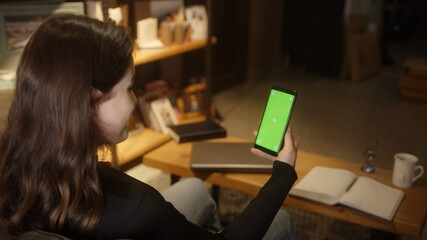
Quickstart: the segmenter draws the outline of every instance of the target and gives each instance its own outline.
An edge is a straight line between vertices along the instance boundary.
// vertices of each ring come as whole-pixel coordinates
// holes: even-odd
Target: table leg
[[[397,235],[393,233],[391,233],[376,229],[371,229],[371,233],[370,238],[372,240],[397,240],[401,238]]]
[[[212,187],[212,197],[216,203],[217,205],[218,210],[219,208],[219,191],[220,189],[218,185],[213,184]]]
[[[172,174],[171,175],[171,182],[170,180],[171,185],[172,185],[179,181],[180,177],[180,176]]]

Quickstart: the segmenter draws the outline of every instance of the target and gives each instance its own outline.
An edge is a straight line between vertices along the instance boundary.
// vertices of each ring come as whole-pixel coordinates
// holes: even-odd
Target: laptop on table
[[[253,146],[253,143],[241,143],[219,142],[193,142],[191,157],[191,169],[194,171],[228,172],[248,172],[271,173],[273,164],[273,160],[266,159],[252,154],[250,150]]]

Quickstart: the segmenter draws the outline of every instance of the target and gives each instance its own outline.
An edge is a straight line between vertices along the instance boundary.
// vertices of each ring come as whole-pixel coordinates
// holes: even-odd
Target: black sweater
[[[297,177],[296,173],[290,165],[275,160],[273,167],[272,176],[243,212],[239,215],[226,227],[220,233],[214,234],[186,220],[184,216],[175,209],[172,204],[166,201],[159,192],[150,186],[112,168],[100,170],[99,174],[103,190],[105,202],[104,211],[98,224],[90,233],[91,236],[100,236],[104,239],[128,238],[135,239],[183,239],[187,240],[194,239],[200,240],[209,239],[226,239],[230,240],[261,239],[268,229],[272,221]]]

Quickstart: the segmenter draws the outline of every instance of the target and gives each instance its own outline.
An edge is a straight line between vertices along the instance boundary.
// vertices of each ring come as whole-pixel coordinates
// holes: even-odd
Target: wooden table
[[[367,226],[371,228],[406,236],[415,237],[420,237],[424,224],[427,211],[427,178],[422,178],[417,181],[411,189],[401,189],[405,192],[405,196],[393,220],[389,221],[343,206],[330,206],[316,202],[300,198],[289,196],[285,200],[284,204],[357,224]],[[185,143],[179,144],[173,141],[167,143],[143,156],[143,163],[149,166],[157,168],[175,175],[190,177],[196,177],[219,186],[225,187],[254,195],[256,195],[261,187],[266,183],[271,174],[242,173],[194,172],[190,170],[190,159],[192,147],[192,143]],[[376,173],[366,173],[360,170],[361,165],[356,163],[341,160],[300,151],[299,150],[296,166],[297,173],[300,181],[314,166],[322,166],[346,169],[351,171],[360,176],[367,176],[387,185],[393,186],[391,182],[392,176],[392,171],[376,168]],[[247,142],[247,140],[236,138],[228,137],[209,141],[232,142]]]

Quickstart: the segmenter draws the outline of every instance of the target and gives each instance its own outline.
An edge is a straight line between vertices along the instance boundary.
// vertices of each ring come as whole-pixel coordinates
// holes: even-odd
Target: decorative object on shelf
[[[168,46],[173,44],[174,39],[173,39],[175,27],[175,24],[172,22],[166,21],[162,21],[160,28],[161,40],[165,46]]]
[[[155,98],[157,99],[152,99],[150,100],[155,100],[164,97],[164,98],[168,98],[174,110],[177,119],[179,119],[180,118],[178,109],[177,105],[177,101],[178,91],[177,89],[170,88],[168,83],[164,80],[163,79],[159,79],[154,81],[148,82],[145,86],[146,91],[152,95],[158,96]]]
[[[121,25],[128,29],[129,25],[129,4],[124,4],[115,2],[114,4],[109,3],[109,0],[89,0],[85,1],[86,13],[87,16],[93,18],[103,21],[106,19],[111,19],[119,25]]]
[[[101,0],[95,0],[97,1],[91,0],[93,1],[87,1],[85,2],[86,10],[86,15],[89,17],[100,20],[100,21],[104,21],[103,9],[102,2]]]
[[[129,5],[127,4],[122,4],[114,8],[109,8],[108,11],[109,17],[114,20],[117,24],[121,25],[127,28],[129,27]]]
[[[180,117],[177,105],[178,90],[170,88],[167,82],[161,79],[153,81],[147,83],[144,88],[146,90],[138,89],[135,90],[136,100],[137,98],[136,108],[141,117],[143,123],[145,127],[148,127],[161,132],[162,131],[162,127],[156,117],[152,106],[152,102],[163,98],[169,101],[170,106],[171,104],[173,115],[174,113],[174,119],[180,119]]]
[[[174,44],[181,44],[186,41],[191,39],[190,38],[187,33],[190,25],[190,23],[185,21],[185,19],[183,7],[180,7],[177,13],[171,12],[169,13],[165,20],[162,21],[160,25],[160,37],[163,43],[167,46]]]
[[[181,44],[186,41],[188,40],[188,31],[190,24],[189,22],[177,22],[176,24],[175,22],[174,39],[174,43],[177,44]]]
[[[208,18],[206,10],[206,7],[203,5],[194,5],[185,8],[185,13],[186,21],[190,23],[191,35],[191,40],[195,40],[206,39],[208,38]]]
[[[182,94],[182,100],[183,102],[180,110],[180,114],[182,115],[189,114],[197,116],[197,115],[201,115],[206,114],[207,109],[205,105],[206,89],[207,87],[205,82],[200,82],[202,83],[196,83],[192,84],[185,88]]]
[[[161,50],[164,46],[164,44],[156,37],[158,36],[157,29],[158,24],[158,20],[159,19],[150,17],[145,19],[144,19],[137,22],[137,37],[136,42],[139,48],[140,48],[144,51],[145,50]]]

